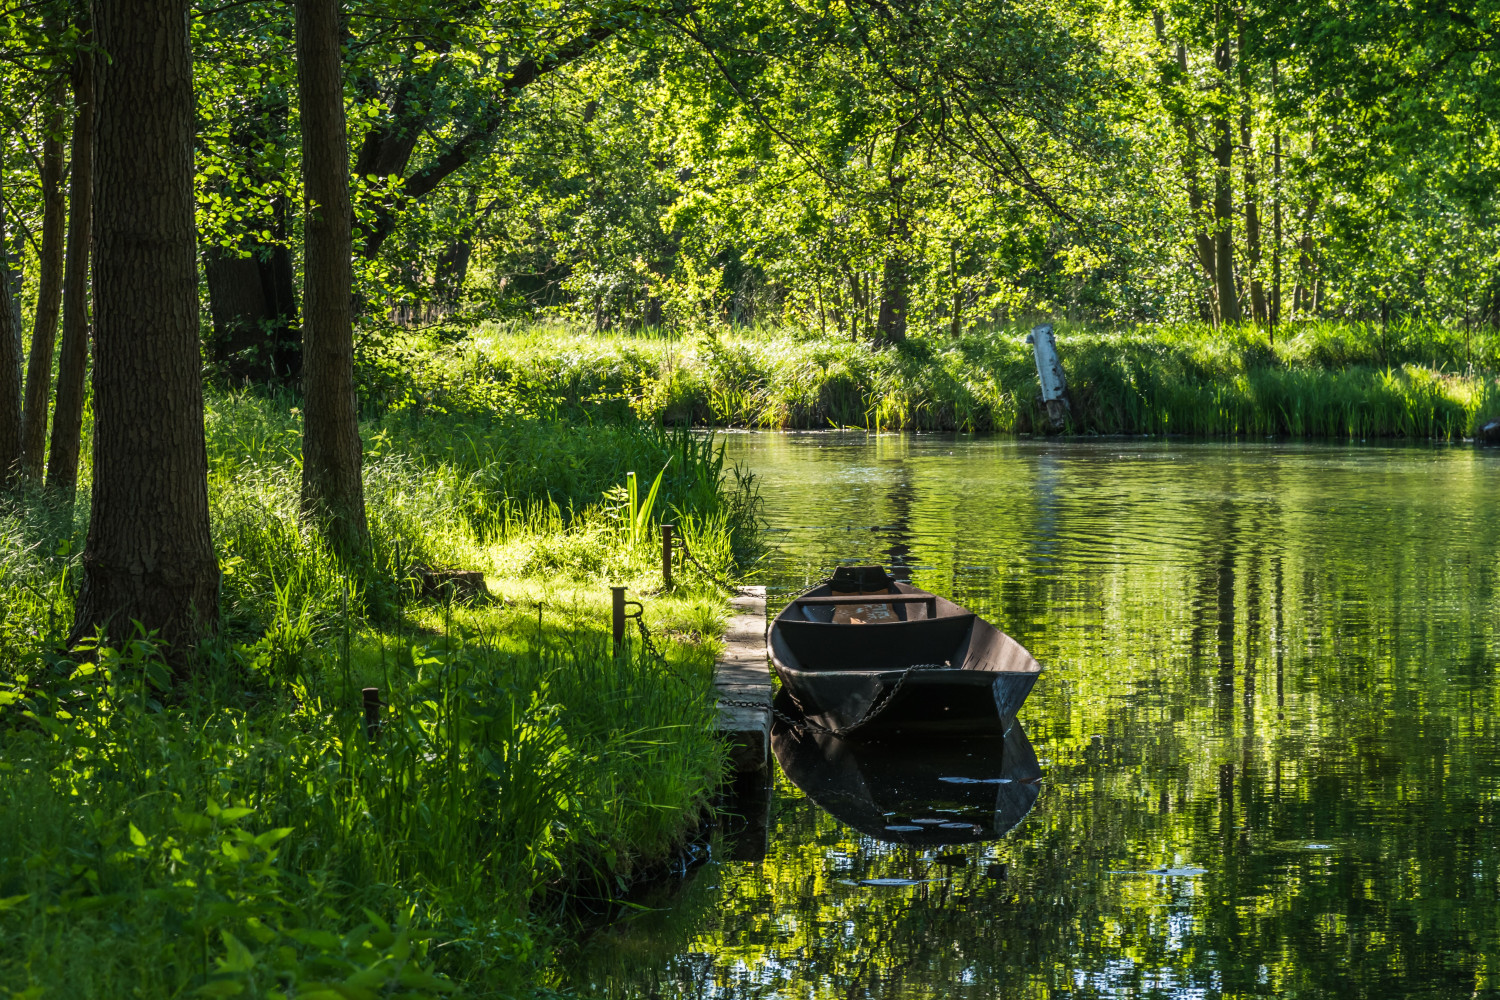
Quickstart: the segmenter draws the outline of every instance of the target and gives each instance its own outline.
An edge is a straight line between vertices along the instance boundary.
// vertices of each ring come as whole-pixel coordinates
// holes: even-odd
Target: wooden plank
[[[747,587],[731,601],[732,614],[724,636],[724,650],[716,664],[715,681],[719,698],[719,731],[731,744],[731,762],[735,772],[741,774],[765,770],[770,761],[771,682],[765,638],[766,606],[764,587]]]
[[[878,594],[829,596],[817,597],[801,597],[792,602],[798,605],[853,605],[879,603],[918,603],[935,602],[935,596],[928,594]]]

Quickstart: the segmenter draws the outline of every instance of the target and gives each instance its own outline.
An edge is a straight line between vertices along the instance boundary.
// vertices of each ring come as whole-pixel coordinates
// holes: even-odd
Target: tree
[[[362,454],[353,368],[352,299],[352,227],[340,41],[339,0],[297,0],[296,31],[304,180],[304,284],[303,365],[304,413],[302,503],[305,515],[320,525],[335,548],[348,558],[364,552],[368,537],[362,485]]]
[[[428,161],[407,173],[421,133],[433,127],[439,75],[428,60],[425,69],[407,64],[384,95],[370,76],[362,78],[362,89],[390,106],[366,134],[354,167],[355,175],[366,179],[378,194],[366,207],[371,217],[362,239],[361,256],[372,258],[395,229],[402,207],[427,197],[449,177],[486,153],[507,121],[515,95],[549,74],[594,51],[618,31],[618,22],[607,14],[562,44],[519,60],[511,70],[487,76],[477,97],[465,102],[469,111],[452,123],[451,137]],[[432,26],[435,50],[451,45],[443,35],[452,27],[440,18]]]
[[[192,146],[195,126],[186,0],[99,0],[95,9],[94,37],[103,54],[96,64],[99,79],[96,126],[95,249],[94,485],[81,588],[71,638],[75,643],[99,628],[115,642],[130,635],[133,621],[160,634],[179,658],[185,647],[217,625],[219,574],[210,534],[200,363]]]
[[[300,374],[300,342],[295,271],[288,239],[288,199],[281,190],[279,147],[287,141],[288,100],[284,90],[267,88],[266,92],[242,103],[230,120],[228,143],[238,160],[212,185],[224,204],[232,209],[235,230],[225,234],[228,244],[207,247],[204,265],[214,332],[212,354],[229,377],[260,382],[286,382]]]
[[[21,344],[16,323],[16,314],[12,307],[12,285],[0,267],[0,486],[6,485],[19,470],[21,451],[22,388],[21,383]],[[0,247],[4,242],[4,212],[0,208]]]
[[[880,300],[875,330],[876,340],[886,344],[895,344],[906,340],[908,314],[910,306],[910,261],[908,208],[903,202],[902,194],[907,181],[903,159],[905,155],[907,126],[898,126],[892,141],[887,171],[887,184],[890,194],[890,220],[887,227],[888,248],[883,262]]]
[[[48,422],[48,404],[63,282],[64,233],[67,213],[63,187],[66,78],[58,73],[48,89],[48,110],[45,116],[41,184],[44,204],[38,294],[27,374],[22,423],[22,472],[30,478],[42,477]]]
[[[296,66],[292,51],[295,26],[294,6],[231,3],[202,18],[194,38],[208,56],[198,64],[199,232],[213,333],[208,346],[219,375],[232,382],[293,384],[300,376],[300,329],[294,228],[300,181],[295,163],[297,138],[290,116]]]
[[[89,291],[91,239],[93,215],[93,180],[95,97],[94,90],[94,55],[85,48],[76,54],[72,74],[75,110],[71,146],[70,208],[65,265],[62,338],[58,358],[58,377],[46,476],[46,488],[71,500],[76,492],[89,346]]]
[[[1232,160],[1234,147],[1231,129],[1230,108],[1232,101],[1230,81],[1235,59],[1230,32],[1230,19],[1227,0],[1215,0],[1215,63],[1218,73],[1219,92],[1213,118],[1215,172],[1213,205],[1214,223],[1216,295],[1221,322],[1238,323],[1243,318],[1239,302],[1233,252],[1233,201]]]

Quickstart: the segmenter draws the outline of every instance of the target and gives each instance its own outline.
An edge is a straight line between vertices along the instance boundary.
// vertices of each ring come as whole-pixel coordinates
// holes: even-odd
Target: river
[[[1500,715],[1497,710],[1498,453],[1463,447],[1024,440],[925,435],[731,434],[728,455],[760,478],[772,546],[762,572],[773,610],[836,563],[876,562],[983,615],[1024,643],[1047,668],[1020,717],[1042,777],[1017,824],[976,841],[930,846],[893,842],[840,821],[778,773],[764,844],[720,844],[715,859],[646,898],[571,956],[561,985],[581,995],[616,998],[1439,997],[1500,995]]]

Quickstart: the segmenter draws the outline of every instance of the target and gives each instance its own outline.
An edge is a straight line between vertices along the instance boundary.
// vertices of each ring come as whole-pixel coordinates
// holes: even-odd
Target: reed
[[[974,329],[959,337],[918,332],[897,349],[877,350],[849,340],[792,329],[727,330],[708,338],[587,334],[551,324],[517,330],[483,327],[451,336],[449,346],[419,351],[429,365],[451,372],[437,381],[455,401],[477,394],[511,407],[609,422],[639,417],[666,424],[799,428],[829,427],[1029,433],[1045,426],[1024,323]],[[1072,394],[1074,433],[1329,438],[1399,437],[1452,439],[1470,435],[1484,420],[1500,414],[1500,334],[1410,323],[1378,325],[1313,321],[1270,331],[1188,324],[1116,328],[1060,323],[1058,339]]]

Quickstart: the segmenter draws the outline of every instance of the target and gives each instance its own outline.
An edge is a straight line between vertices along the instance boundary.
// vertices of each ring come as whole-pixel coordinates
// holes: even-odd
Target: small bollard
[[[367,737],[372,744],[377,741],[381,724],[380,711],[381,706],[379,693],[379,689],[375,687],[362,688],[363,700],[363,706]]]
[[[614,656],[619,656],[623,648],[625,625],[625,587],[611,587],[612,597],[612,651]]]
[[[675,525],[663,523],[661,527],[662,533],[662,560],[664,588],[668,590],[672,588],[673,552]]]

